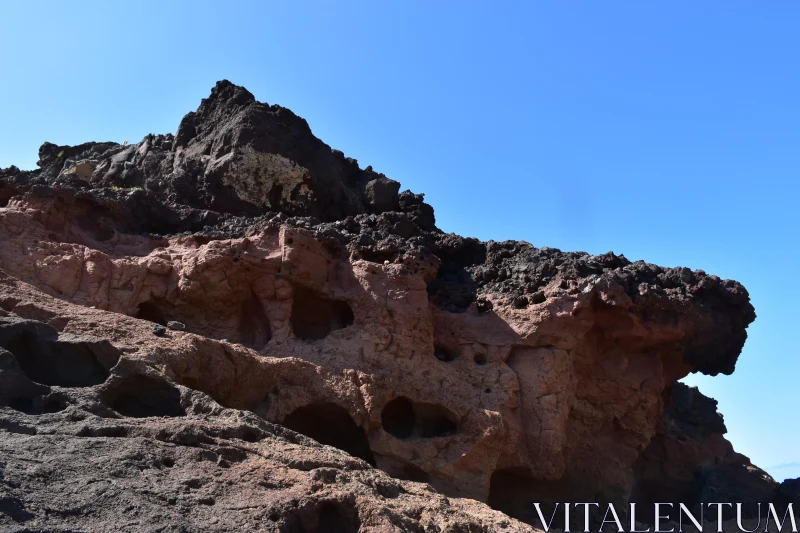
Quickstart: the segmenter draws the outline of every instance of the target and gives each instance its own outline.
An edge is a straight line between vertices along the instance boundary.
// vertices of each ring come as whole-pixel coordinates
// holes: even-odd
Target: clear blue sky
[[[536,245],[600,253],[610,251],[668,266],[687,266],[741,281],[749,290],[758,315],[734,376],[688,379],[719,401],[736,448],[777,477],[800,476],[800,417],[796,388],[800,366],[797,344],[800,267],[798,208],[800,165],[800,1],[754,2],[737,0],[454,2],[334,2],[200,1],[74,2],[0,1],[0,166],[35,167],[37,149],[43,141],[74,144],[90,140],[139,141],[145,134],[174,132],[180,120],[222,77],[247,87],[259,100],[284,105],[307,119],[317,137],[427,197],[442,229],[485,239],[524,239]]]

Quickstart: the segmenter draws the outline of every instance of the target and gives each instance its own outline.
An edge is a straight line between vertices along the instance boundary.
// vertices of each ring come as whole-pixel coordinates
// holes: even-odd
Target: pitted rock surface
[[[305,121],[284,108],[258,103],[249,91],[220,81],[198,109],[184,118],[175,135],[149,135],[139,144],[89,143],[74,147],[42,145],[38,170],[0,169],[0,265],[5,273],[0,290],[0,306],[6,314],[51,324],[50,336],[89,335],[119,351],[116,366],[134,364],[181,387],[204,393],[226,408],[250,412],[269,423],[282,424],[367,461],[395,478],[423,481],[446,495],[478,499],[528,521],[530,500],[624,501],[684,490],[685,480],[718,463],[749,465],[723,438],[724,423],[705,416],[708,400],[682,391],[677,381],[691,372],[732,373],[755,313],[741,284],[687,268],[664,268],[610,253],[596,256],[512,242],[484,242],[441,232],[423,195],[401,190],[399,184],[332,149],[314,137]],[[677,435],[697,443],[703,451],[688,455],[674,473],[657,448]],[[31,379],[19,392],[41,410],[50,396],[29,392],[47,384]],[[156,384],[153,398],[125,408],[150,412],[162,397]],[[186,330],[165,327],[172,322],[184,325]]]
[[[0,318],[0,344],[14,352],[4,350],[0,378],[5,385],[0,396],[5,406],[0,413],[0,531],[79,531],[96,532],[203,531],[335,532],[442,531],[457,532],[534,531],[476,501],[443,497],[426,484],[396,480],[345,453],[268,422],[251,413],[224,408],[202,393],[178,386],[140,361],[108,359],[108,347],[99,346],[92,336],[58,334],[51,326],[35,321]],[[60,385],[44,386],[33,383],[38,371],[22,362],[29,355],[24,342],[46,344],[60,343],[88,346],[86,355],[107,372],[99,383],[95,383],[96,371],[91,365],[56,368],[51,371]],[[118,345],[137,342],[131,337],[115,339]],[[74,379],[85,375],[81,384]]]

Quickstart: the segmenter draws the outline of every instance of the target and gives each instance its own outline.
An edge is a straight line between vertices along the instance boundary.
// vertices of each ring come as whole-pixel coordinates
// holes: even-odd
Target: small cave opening
[[[50,414],[58,412],[65,410],[68,406],[66,402],[58,399],[48,398],[50,399],[46,399],[42,402],[41,411],[42,414]]]
[[[328,298],[315,291],[302,287],[295,287],[291,318],[292,330],[297,337],[304,340],[318,340],[324,338],[334,331],[345,328],[353,324],[354,316],[352,309],[347,302]]]
[[[165,326],[166,326],[168,321],[161,310],[158,305],[151,301],[140,303],[136,310],[135,318],[148,321]]]
[[[361,524],[355,506],[351,505],[345,507],[337,503],[331,502],[325,502],[319,508],[317,533],[359,533]]]
[[[76,212],[80,214],[75,218],[79,228],[84,231],[98,242],[104,242],[109,240],[114,237],[115,233],[113,217],[109,216],[108,211],[88,202],[79,200],[77,203],[77,208]]]
[[[7,207],[10,200],[14,195],[15,191],[10,187],[4,184],[0,189],[0,208],[4,208]]]
[[[144,376],[131,376],[114,383],[104,395],[105,401],[111,408],[122,416],[134,418],[161,417],[174,417],[185,416],[186,412],[181,403],[181,395],[179,389],[165,380]]]
[[[411,437],[413,433],[415,424],[415,416],[412,401],[404,397],[400,397],[392,400],[385,406],[381,414],[383,429],[396,438],[403,439]]]
[[[239,332],[240,340],[242,344],[252,347],[262,347],[268,343],[272,336],[271,326],[263,305],[254,292],[251,294],[250,298],[244,301],[241,306]]]
[[[459,354],[458,350],[446,345],[438,343],[434,345],[434,354],[437,359],[444,362],[453,362],[458,358]]]
[[[58,341],[60,340],[42,338],[28,329],[19,333],[8,341],[6,347],[15,357],[22,371],[31,381],[50,386],[73,387],[88,387],[104,383],[109,376],[109,371],[101,363],[92,348],[85,343]],[[119,356],[117,352],[114,356],[117,360]]]
[[[374,466],[375,460],[366,435],[363,429],[355,424],[347,410],[333,403],[318,403],[301,407],[295,410],[284,419],[282,426],[307,436],[323,444],[337,448],[363,460]]]
[[[255,431],[249,430],[245,430],[241,436],[241,439],[247,442],[251,443],[255,443],[260,442],[261,438]]]
[[[414,437],[433,438],[452,436],[457,432],[458,419],[450,410],[440,405],[422,402],[415,402],[405,397],[399,397],[390,401],[383,409],[381,414],[383,429],[398,439],[405,439]]]
[[[457,429],[457,417],[445,407],[435,404],[417,402],[413,405],[417,420],[416,430],[422,438],[432,438],[455,435]]]

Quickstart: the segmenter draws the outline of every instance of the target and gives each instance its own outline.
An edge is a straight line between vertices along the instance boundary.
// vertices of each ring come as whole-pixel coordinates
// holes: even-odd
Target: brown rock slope
[[[97,489],[117,503],[130,498],[133,519],[174,524],[205,523],[202,512],[190,518],[170,501],[123,494],[111,480],[117,461],[124,477],[134,475],[123,451],[105,449],[116,430],[149,467],[140,470],[159,494],[175,493],[182,506],[190,505],[195,494],[223,510],[224,527],[236,528],[276,510],[277,523],[310,531],[321,509],[365,530],[401,515],[421,531],[433,524],[482,524],[463,531],[494,531],[496,517],[479,505],[451,499],[453,514],[441,513],[445,500],[419,485],[399,482],[260,420],[277,423],[348,452],[396,478],[428,483],[444,494],[480,500],[530,522],[532,501],[647,501],[675,496],[697,498],[713,484],[717,493],[752,483],[774,492],[777,484],[732,451],[715,416],[690,417],[709,400],[675,383],[690,372],[731,373],[755,313],[741,284],[684,268],[667,269],[609,253],[599,256],[534,247],[524,242],[483,242],[440,232],[422,195],[399,191],[399,184],[330,148],[313,136],[306,122],[282,107],[258,103],[247,90],[220,81],[196,111],[185,116],[176,135],[149,135],[140,144],[90,143],[74,147],[42,145],[38,171],[0,170],[0,265],[5,272],[0,297],[9,328],[21,328],[13,317],[41,321],[36,333],[7,342],[1,379],[13,384],[0,411],[10,447],[32,446],[37,457],[56,456],[61,442],[76,449],[87,484],[70,488],[83,497]],[[199,466],[187,465],[175,479],[156,464],[181,435],[210,434],[212,489],[181,488]],[[35,486],[14,500],[19,518],[84,523],[93,506],[46,514],[47,486]],[[35,483],[19,471],[26,458],[6,462],[0,483]],[[66,352],[56,346],[75,335],[94,337],[97,344]],[[191,444],[175,465],[206,453]],[[233,443],[247,425],[259,442]],[[386,482],[400,495],[391,500],[376,486]],[[186,326],[184,331],[160,330],[172,320]],[[92,467],[93,446],[107,459]],[[239,462],[226,459],[224,449],[238,449]],[[153,418],[180,412],[188,415],[178,419]],[[41,353],[31,346],[43,342],[53,344]],[[105,488],[88,487],[89,477]]]

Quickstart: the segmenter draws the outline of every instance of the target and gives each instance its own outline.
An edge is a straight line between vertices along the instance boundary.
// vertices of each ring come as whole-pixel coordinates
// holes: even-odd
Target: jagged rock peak
[[[139,144],[87,143],[72,147],[45,143],[39,150],[39,172],[27,173],[29,178],[41,177],[49,185],[67,184],[83,188],[118,188],[151,192],[164,203],[237,216],[257,217],[268,212],[310,217],[329,222],[360,214],[378,214],[390,211],[407,211],[422,229],[435,229],[433,209],[410,191],[400,192],[400,184],[369,168],[361,169],[357,161],[330,147],[314,136],[307,122],[284,107],[258,102],[248,90],[224,80],[216,84],[208,98],[203,99],[197,110],[184,116],[175,135],[148,135]],[[19,173],[16,168],[5,171]]]

